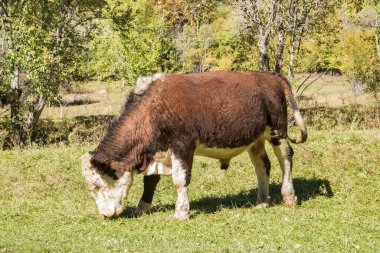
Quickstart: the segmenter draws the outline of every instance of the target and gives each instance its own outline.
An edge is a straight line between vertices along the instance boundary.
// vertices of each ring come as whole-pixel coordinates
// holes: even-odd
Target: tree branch
[[[0,6],[2,11],[1,15],[2,14],[3,19],[7,19],[5,18],[8,17],[8,11],[7,7],[8,5],[8,1],[6,0],[2,1],[0,1]]]

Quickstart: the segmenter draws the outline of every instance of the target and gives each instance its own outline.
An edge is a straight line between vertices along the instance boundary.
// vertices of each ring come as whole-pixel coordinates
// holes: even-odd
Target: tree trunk
[[[9,94],[10,94],[9,98],[10,110],[10,118],[11,120],[10,125],[7,130],[7,134],[4,141],[3,149],[9,149],[22,143],[22,130],[20,110],[21,100],[22,91],[19,86],[19,71],[20,70],[16,69],[13,74],[10,84],[11,89]]]
[[[28,92],[28,81],[23,80],[21,85],[20,77],[20,73],[19,69],[16,69],[13,74],[10,85],[11,87],[10,95],[11,121],[11,125],[7,131],[8,132],[5,140],[3,148],[8,149],[12,148],[16,146],[22,146],[26,144],[30,144],[32,140],[38,121],[45,106],[45,100],[42,94],[38,94],[34,101],[27,102],[30,95]],[[27,112],[25,108],[30,108]]]
[[[377,53],[380,61],[380,53],[379,40],[377,30],[375,30],[375,38]]]
[[[17,117],[19,113],[20,105],[21,90],[19,88],[19,71],[20,70],[16,69],[13,74],[10,85],[11,87],[10,108],[11,106],[11,118]]]
[[[31,111],[28,112],[25,129],[26,135],[23,140],[24,143],[28,143],[30,144],[33,138],[39,119],[44,108],[46,103],[43,97],[44,96],[40,94],[37,99],[33,103],[34,105]]]
[[[198,58],[199,62],[199,66],[197,72],[203,72],[203,59],[201,43],[200,33],[199,28],[200,30],[200,26],[197,15],[195,19],[196,23],[196,31],[197,41],[199,49]]]
[[[261,67],[262,71],[270,71],[269,62],[269,57],[267,51],[267,46],[266,39],[261,36],[259,38],[259,44],[260,60]]]
[[[4,25],[1,30],[1,35],[0,39],[1,43],[1,49],[0,53],[2,60],[4,57],[6,48],[6,44],[4,43],[6,43],[5,36]]]
[[[293,33],[291,40],[290,47],[290,56],[288,72],[288,79],[293,79],[294,77],[294,71],[293,73],[294,68],[295,52],[295,37]]]
[[[60,118],[63,119],[64,115],[64,106],[65,106],[62,100],[60,99],[57,101],[59,102],[60,110]]]
[[[276,57],[275,72],[277,73],[281,73],[283,62],[283,52],[284,54],[285,40],[284,31],[280,26],[278,33],[278,37],[277,52]]]
[[[292,17],[290,30],[291,32],[290,51],[290,58],[288,68],[288,79],[293,79],[294,77],[294,70],[295,50],[296,37],[297,27],[297,22],[298,16],[297,9],[298,1],[296,0],[291,0],[290,7],[290,16]]]

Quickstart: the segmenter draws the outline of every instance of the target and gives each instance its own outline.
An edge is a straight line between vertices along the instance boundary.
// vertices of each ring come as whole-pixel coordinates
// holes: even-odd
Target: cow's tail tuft
[[[280,77],[284,84],[284,89],[294,114],[295,120],[301,131],[300,135],[297,139],[293,139],[289,138],[290,142],[297,144],[298,144],[302,143],[306,141],[308,136],[307,131],[306,123],[304,121],[299,110],[293,94],[291,86],[288,80],[284,77],[282,75],[276,74],[279,78]]]

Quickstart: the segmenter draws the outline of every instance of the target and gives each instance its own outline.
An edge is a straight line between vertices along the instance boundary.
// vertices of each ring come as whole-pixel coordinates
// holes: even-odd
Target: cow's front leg
[[[134,213],[136,216],[140,216],[147,212],[151,207],[154,194],[157,185],[160,180],[160,175],[153,175],[149,176],[144,176],[144,189],[143,194],[136,209]]]
[[[283,200],[286,205],[295,206],[297,203],[297,198],[294,189],[292,179],[292,158],[294,153],[292,148],[289,144],[287,139],[283,138],[284,139],[279,139],[279,145],[273,145],[274,151],[279,161],[282,170],[283,180],[282,184],[281,193],[283,197]]]
[[[188,186],[190,182],[191,176],[191,167],[192,161],[187,161],[181,158],[177,155],[173,153],[172,160],[172,179],[177,191],[177,199],[175,209],[175,213],[173,218],[177,220],[185,220],[189,219],[189,209],[188,190]],[[192,158],[189,159],[192,160]]]

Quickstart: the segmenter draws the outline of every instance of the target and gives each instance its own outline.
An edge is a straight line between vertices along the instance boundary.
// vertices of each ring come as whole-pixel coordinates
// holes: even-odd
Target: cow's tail
[[[291,86],[289,82],[286,78],[281,75],[276,75],[279,76],[283,82],[283,86],[294,114],[295,120],[301,131],[300,135],[297,139],[293,139],[289,138],[290,142],[297,144],[304,143],[307,139],[307,129],[306,124],[303,119],[297,105]]]

